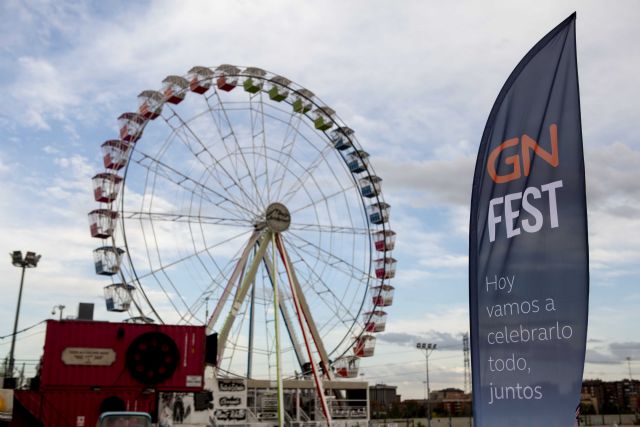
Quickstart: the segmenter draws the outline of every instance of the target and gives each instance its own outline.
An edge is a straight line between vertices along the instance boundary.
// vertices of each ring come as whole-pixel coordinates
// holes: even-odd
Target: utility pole
[[[426,372],[426,382],[427,394],[426,398],[427,410],[427,426],[431,427],[431,414],[430,395],[429,372],[429,356],[436,348],[437,344],[418,342],[415,347],[425,352]]]
[[[470,387],[471,383],[470,378],[470,357],[469,336],[466,332],[463,336],[463,344],[464,366],[464,390],[465,394],[470,393]]]

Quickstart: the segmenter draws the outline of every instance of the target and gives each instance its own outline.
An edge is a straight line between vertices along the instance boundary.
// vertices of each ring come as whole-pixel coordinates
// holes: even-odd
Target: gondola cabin
[[[348,153],[346,157],[347,165],[352,173],[360,173],[366,171],[369,165],[369,154],[362,150],[358,150]]]
[[[145,122],[145,118],[140,115],[136,113],[129,112],[127,113],[123,113],[118,119],[120,138],[125,141],[133,143],[140,139]]]
[[[111,203],[117,198],[119,190],[119,184],[122,182],[123,178],[117,175],[110,173],[99,173],[92,178],[94,197],[97,202],[107,203]]]
[[[214,73],[210,68],[199,66],[195,66],[189,70],[187,77],[189,84],[189,89],[195,93],[202,94],[206,92],[212,86]]]
[[[375,274],[378,279],[389,279],[395,277],[396,268],[397,260],[391,257],[384,257],[374,261],[375,265]]]
[[[351,148],[352,144],[350,139],[354,132],[351,128],[347,127],[340,127],[330,132],[330,138],[335,148],[339,150],[345,150]]]
[[[296,91],[292,98],[293,98],[292,106],[294,111],[298,113],[305,114],[311,110],[313,106],[313,104],[311,100],[314,96],[313,92],[307,89],[301,89]]]
[[[129,310],[132,300],[132,293],[135,288],[134,286],[122,283],[115,283],[104,287],[104,293],[106,304],[106,309],[111,312],[124,312]]]
[[[354,355],[358,357],[370,357],[374,355],[375,346],[376,338],[371,335],[362,335],[356,339],[354,349]]]
[[[165,101],[174,104],[178,104],[184,100],[186,93],[187,88],[189,88],[189,82],[184,78],[180,76],[171,75],[166,77],[163,81],[162,92],[165,97]]]
[[[101,146],[103,154],[103,161],[105,168],[113,170],[119,170],[126,166],[130,146],[126,141],[118,140],[107,140]]]
[[[344,356],[339,358],[333,363],[334,371],[336,376],[342,378],[357,378],[359,370],[359,358],[355,356]]]
[[[244,73],[246,76],[243,85],[245,91],[251,93],[258,93],[263,88],[264,84],[264,76],[266,75],[266,71],[256,67],[249,67],[244,70]]]
[[[267,92],[268,90],[269,98],[274,101],[280,102],[286,99],[289,93],[289,89],[288,86],[290,85],[291,81],[281,76],[277,76],[272,78],[269,82]]]
[[[107,209],[97,209],[89,212],[90,231],[92,237],[97,238],[104,239],[112,236],[117,222],[118,212]]]
[[[216,84],[219,90],[230,91],[234,89],[237,85],[239,80],[238,75],[240,70],[236,67],[231,65],[220,65],[216,70],[217,77]]]
[[[365,326],[365,332],[383,332],[386,327],[387,313],[381,310],[374,310],[376,311],[367,312],[363,314],[363,319]]]
[[[335,112],[334,110],[328,107],[320,107],[314,111],[314,120],[313,118],[315,128],[322,131],[327,131],[333,127],[333,123]]]
[[[360,191],[363,197],[371,198],[375,197],[379,195],[381,191],[381,184],[382,180],[380,177],[373,175],[375,176],[368,176],[359,180]]]
[[[373,305],[377,307],[385,307],[389,306],[393,304],[394,286],[384,284],[380,285],[371,287],[371,291],[373,296]]]
[[[379,225],[388,222],[389,217],[390,205],[384,202],[380,202],[367,206],[367,212],[371,223]]]
[[[120,248],[109,246],[104,246],[94,250],[94,261],[96,274],[110,276],[118,273],[122,256],[125,252]]]
[[[161,113],[163,104],[165,99],[163,93],[157,91],[149,90],[145,90],[140,93],[137,98],[139,104],[138,113],[144,118],[149,120],[153,120],[158,117]]]
[[[374,233],[373,235],[375,247],[376,250],[382,252],[387,251],[391,251],[395,248],[396,233],[391,230],[382,230]]]

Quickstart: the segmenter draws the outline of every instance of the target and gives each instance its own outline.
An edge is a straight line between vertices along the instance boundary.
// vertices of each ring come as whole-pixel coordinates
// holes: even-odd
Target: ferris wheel
[[[247,378],[273,379],[278,369],[285,378],[302,376],[357,377],[359,359],[374,355],[375,333],[385,330],[387,307],[392,304],[396,261],[391,255],[396,236],[389,226],[389,209],[381,192],[381,181],[352,131],[313,93],[285,78],[259,68],[224,65],[213,67],[193,67],[186,76],[167,76],[160,90],[143,90],[138,96],[138,111],[124,113],[118,118],[119,136],[102,143],[105,169],[93,177],[94,198],[101,206],[89,213],[91,235],[102,241],[94,252],[96,274],[112,277],[104,291],[108,311],[129,313],[129,320],[178,324],[206,324],[208,333],[218,333],[218,371]]]

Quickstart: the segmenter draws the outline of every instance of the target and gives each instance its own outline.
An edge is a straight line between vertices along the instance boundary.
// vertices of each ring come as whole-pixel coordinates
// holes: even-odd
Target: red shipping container
[[[53,390],[37,392],[33,391],[16,391],[15,397],[19,404],[26,409],[45,427],[95,427],[100,413],[110,410],[138,411],[152,414],[156,414],[156,393],[139,389],[95,390],[82,389],[68,390]],[[16,419],[15,424],[20,426],[32,424]]]
[[[42,391],[80,387],[92,389],[103,388],[152,388],[158,391],[200,391],[203,385],[205,346],[205,326],[186,326],[119,323],[88,321],[62,321],[48,320],[44,351],[41,368],[40,387]]]

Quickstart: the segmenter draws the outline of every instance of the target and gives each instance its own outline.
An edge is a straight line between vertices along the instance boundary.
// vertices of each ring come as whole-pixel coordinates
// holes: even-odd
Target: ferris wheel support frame
[[[305,320],[321,358],[321,365],[327,377],[331,379],[330,371],[322,358],[327,356],[323,346],[321,340],[314,338],[314,331],[317,335],[317,330],[311,316],[307,317],[305,313],[305,308],[308,313],[308,307],[299,286],[295,272],[291,265],[290,260],[282,242],[280,235],[276,234],[275,239],[276,245],[283,261],[291,289],[292,297],[309,357],[312,372],[316,386],[318,397],[321,403],[323,413],[327,422],[327,426],[331,427],[331,415],[327,404],[322,381],[318,374],[317,369],[313,360],[312,354],[305,331],[302,317],[304,316]]]
[[[259,239],[259,248],[250,266],[243,279],[241,284],[237,289],[228,315],[218,336],[218,367],[223,358],[226,342],[232,326],[245,298],[250,286],[254,279],[259,265],[265,253],[268,246],[269,236],[269,231],[261,235]],[[246,263],[248,257],[243,257],[237,265]],[[232,279],[228,283],[233,284]],[[249,251],[245,251],[247,256]]]
[[[282,240],[280,233],[266,229],[254,233],[251,237],[249,243],[258,246],[250,265],[236,291],[231,308],[218,337],[218,345],[217,366],[219,367],[223,359],[227,340],[233,324],[254,281],[259,264],[265,260],[268,265],[267,252],[270,241],[274,248],[270,274],[274,292],[274,309],[277,381],[278,393],[278,416],[280,420],[283,415],[282,408],[283,401],[282,378],[280,362],[280,348],[278,308],[283,311],[282,299],[279,295],[278,290],[276,261],[278,253],[284,265],[291,290],[292,298],[311,367],[312,373],[321,405],[328,427],[331,427],[331,417],[323,387],[322,378],[314,361],[310,343],[307,334],[307,330],[312,339],[320,358],[320,366],[326,377],[331,380],[332,376],[329,366],[327,353],[323,345],[297,278],[296,274]],[[238,261],[225,290],[228,297],[237,278],[246,266],[250,252],[249,244],[243,251],[243,255]],[[221,306],[222,300],[216,308],[216,312]],[[294,345],[296,340],[292,337]]]
[[[245,267],[250,251],[258,241],[260,234],[257,230],[252,235],[240,258],[240,259],[235,268],[211,316],[208,321],[206,331],[208,335],[213,333],[213,327],[221,313],[235,283],[239,278]]]
[[[284,399],[281,364],[280,345],[280,334],[278,309],[280,298],[279,300],[279,295],[276,264],[277,260],[276,256],[276,252],[274,249],[272,258],[273,266],[272,274],[273,294],[274,323],[275,333],[276,366],[277,394],[277,400],[278,408],[277,412],[278,416],[279,426],[284,426]],[[276,233],[268,232],[268,235],[271,241],[272,246],[275,246],[276,238]]]
[[[291,314],[284,303],[283,297],[280,294],[279,299],[279,304],[280,310],[291,341],[299,364],[301,368],[306,361],[300,342],[295,334],[295,329]],[[265,268],[270,281],[272,277],[272,267],[268,260],[269,252],[268,250],[263,260]],[[271,285],[274,286],[273,280]]]

